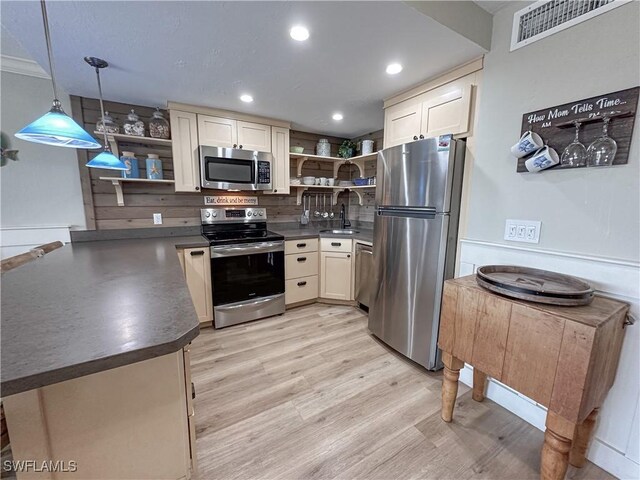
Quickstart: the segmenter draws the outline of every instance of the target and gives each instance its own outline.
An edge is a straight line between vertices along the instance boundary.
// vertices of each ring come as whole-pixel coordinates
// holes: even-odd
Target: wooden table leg
[[[571,452],[570,451],[569,463],[573,466],[581,468],[586,464],[586,453],[596,424],[599,408],[595,408],[582,423],[576,426]]]
[[[576,426],[575,424],[563,418],[551,411],[547,412],[546,429],[544,436],[544,443],[542,448],[541,461],[541,469],[540,476],[541,480],[564,480],[569,461],[569,455]]]
[[[464,362],[455,357],[451,354],[443,351],[442,358],[444,365],[444,371],[442,389],[442,406],[441,417],[446,422],[451,422],[456,398],[458,389],[459,370],[464,366]]]
[[[473,374],[473,390],[472,397],[474,401],[481,402],[484,400],[485,396],[486,374],[474,367]]]

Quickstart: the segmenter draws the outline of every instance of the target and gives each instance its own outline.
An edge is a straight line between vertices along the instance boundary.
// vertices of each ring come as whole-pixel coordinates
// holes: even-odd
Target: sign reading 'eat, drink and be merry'
[[[254,206],[258,205],[258,196],[248,196],[226,195],[220,196],[204,196],[204,204],[210,206],[226,205],[243,206]]]

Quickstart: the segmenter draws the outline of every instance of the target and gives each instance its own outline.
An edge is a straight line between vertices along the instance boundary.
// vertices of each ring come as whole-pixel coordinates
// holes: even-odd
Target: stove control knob
[[[263,212],[261,210],[259,213],[259,216],[263,216]]]
[[[213,212],[212,216],[215,218],[216,216],[217,218],[217,212]]]
[[[211,214],[210,212],[205,212],[205,217],[208,218],[212,215]]]
[[[248,217],[252,217],[250,216],[254,215],[253,212],[249,211],[247,214]]]

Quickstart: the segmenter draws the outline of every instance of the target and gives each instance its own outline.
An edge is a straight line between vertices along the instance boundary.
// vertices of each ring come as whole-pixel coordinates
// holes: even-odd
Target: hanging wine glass
[[[575,128],[575,136],[574,141],[565,148],[561,157],[561,165],[571,167],[578,167],[585,166],[587,161],[587,149],[579,140],[579,131],[581,123],[577,121],[574,122]]]
[[[588,166],[605,166],[612,165],[617,149],[617,143],[612,138],[608,136],[608,126],[610,121],[609,117],[605,115],[603,118],[603,131],[600,137],[590,144],[587,151],[587,158]]]

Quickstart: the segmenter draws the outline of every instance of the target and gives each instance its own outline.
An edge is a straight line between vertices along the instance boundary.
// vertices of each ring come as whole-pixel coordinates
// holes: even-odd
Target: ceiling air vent
[[[629,2],[630,0],[543,0],[534,3],[514,14],[511,44],[511,51],[529,44],[594,17]]]

